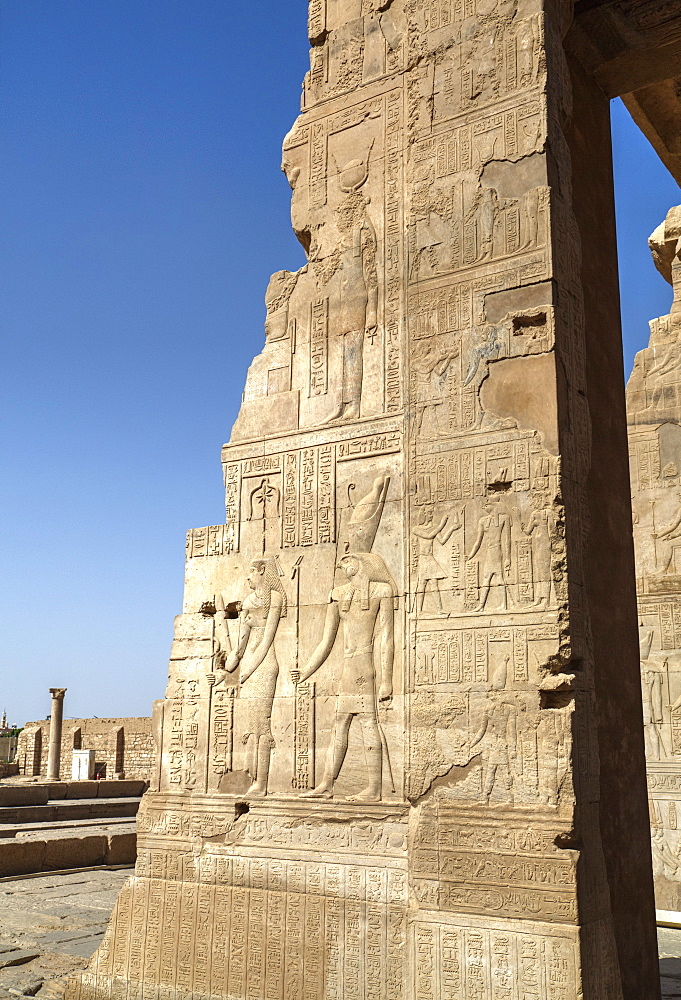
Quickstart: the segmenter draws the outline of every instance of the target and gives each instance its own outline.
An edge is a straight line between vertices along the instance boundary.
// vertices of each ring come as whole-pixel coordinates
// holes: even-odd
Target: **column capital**
[[[66,688],[51,688],[50,693],[53,699],[58,700],[63,700],[67,690]]]

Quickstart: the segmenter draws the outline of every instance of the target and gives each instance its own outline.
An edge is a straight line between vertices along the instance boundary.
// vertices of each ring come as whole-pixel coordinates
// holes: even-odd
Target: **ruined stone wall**
[[[226,522],[188,532],[183,612],[177,617],[165,698],[154,705],[160,764],[138,815],[138,864],[91,966],[67,991],[68,1000],[119,997],[350,1000],[649,1000],[659,997],[638,660],[607,98],[563,49],[574,9],[570,0],[311,0],[309,11],[311,58],[300,115],[284,142],[283,165],[292,190],[292,224],[308,255],[305,268],[274,273],[266,293],[265,344],[249,369],[239,416],[223,452]]]
[[[96,766],[102,777],[113,778],[117,773],[124,772],[126,777],[150,780],[154,770],[156,751],[151,729],[151,719],[142,717],[110,719],[66,719],[63,725],[61,747],[61,779],[68,779],[71,775],[72,750],[76,749],[94,750]],[[45,776],[47,767],[47,749],[49,741],[49,720],[43,720],[29,723],[20,734],[16,758],[24,774]]]
[[[651,320],[649,346],[637,354],[627,389],[632,500],[639,617],[640,651],[655,891],[658,909],[681,911],[681,266],[681,207],[672,209],[650,238],[650,248],[659,271],[674,287],[675,296],[670,314]]]

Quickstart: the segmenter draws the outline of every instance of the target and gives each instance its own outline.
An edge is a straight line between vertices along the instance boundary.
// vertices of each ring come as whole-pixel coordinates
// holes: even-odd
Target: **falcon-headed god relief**
[[[350,553],[341,558],[339,565],[349,581],[331,591],[327,610],[323,637],[302,671],[291,671],[294,683],[305,682],[327,660],[333,649],[342,622],[343,628],[343,665],[338,683],[334,729],[322,780],[314,789],[302,795],[313,798],[331,798],[348,750],[348,738],[353,719],[357,718],[362,731],[367,775],[367,787],[351,798],[366,801],[379,801],[382,796],[382,776],[385,770],[391,773],[386,740],[378,716],[379,702],[390,701],[393,690],[392,678],[394,657],[394,599],[398,590],[383,560],[377,553]]]

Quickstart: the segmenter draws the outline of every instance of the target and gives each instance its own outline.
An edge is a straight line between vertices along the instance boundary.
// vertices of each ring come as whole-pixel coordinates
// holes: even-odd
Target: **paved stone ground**
[[[658,948],[660,959],[660,968],[662,983],[662,993],[664,1000],[676,1000],[681,997],[681,930],[665,928],[658,928]]]
[[[13,1000],[22,995],[39,995],[47,1000],[60,994],[59,979],[76,969],[83,968],[101,940],[116,898],[131,869],[123,869],[25,877],[0,881],[0,1000]]]
[[[27,877],[0,881],[0,1000],[16,1000],[17,996],[38,996],[43,1000],[55,1000],[61,995],[64,977],[74,970],[84,967],[101,940],[118,893],[131,869],[113,871],[106,870]],[[659,928],[658,934],[663,1000],[681,1000],[681,930]]]

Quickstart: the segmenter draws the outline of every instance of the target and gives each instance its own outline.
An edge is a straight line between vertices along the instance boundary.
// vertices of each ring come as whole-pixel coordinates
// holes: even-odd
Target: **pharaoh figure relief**
[[[291,224],[306,253],[305,267],[275,272],[267,288],[264,342],[248,371],[239,414],[223,453],[226,521],[188,532],[184,603],[176,622],[165,698],[157,703],[158,773],[140,811],[137,874],[117,903],[113,929],[80,982],[89,1000],[156,990],[167,1000],[260,998],[334,1000],[622,1000],[604,857],[620,833],[599,834],[599,751],[586,551],[589,524],[585,506],[591,442],[585,384],[585,321],[569,169],[548,167],[566,159],[567,79],[562,43],[572,4],[515,0],[310,0],[311,65],[303,86],[303,110],[284,141],[282,166],[291,187]],[[675,538],[674,510],[658,509],[660,567]],[[655,673],[649,686],[656,720],[661,690]],[[661,743],[672,749],[674,736],[655,720]]]
[[[681,911],[681,700],[681,207],[672,208],[663,223],[651,234],[649,245],[656,268],[675,291],[670,314],[650,321],[650,346],[637,354],[627,389],[627,399],[633,519],[639,616],[641,674],[656,898],[658,909]]]

